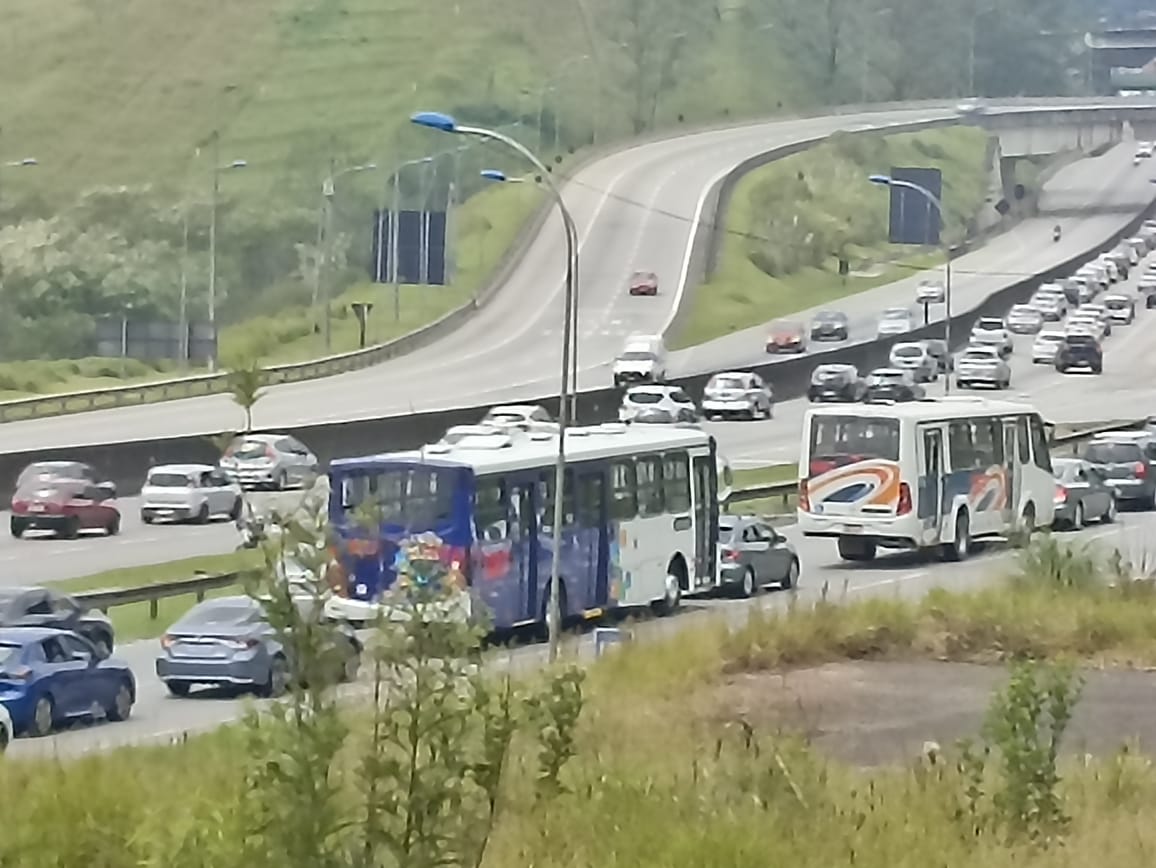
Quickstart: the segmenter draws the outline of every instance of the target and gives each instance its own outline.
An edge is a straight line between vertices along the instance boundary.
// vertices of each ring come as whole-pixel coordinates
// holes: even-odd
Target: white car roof
[[[1041,331],[1037,336],[1037,340],[1062,340],[1064,333],[1058,330],[1047,330],[1045,331]]]
[[[213,471],[215,467],[205,464],[171,464],[167,465],[156,465],[149,468],[148,472],[150,476],[154,473],[170,473],[182,475],[188,475]]]
[[[963,352],[966,353],[970,352],[979,353],[987,355],[999,355],[995,348],[988,345],[981,344],[979,345],[970,345],[966,347]]]
[[[720,372],[712,375],[711,380],[727,378],[738,378],[745,379],[750,378],[754,375],[750,372],[736,371],[727,371],[725,372]]]
[[[874,369],[870,372],[870,376],[882,375],[905,376],[907,375],[907,371],[891,367],[879,367]]]
[[[926,352],[927,348],[921,341],[902,341],[895,343],[892,347],[892,351],[902,348],[918,348]]]
[[[487,416],[494,415],[522,415],[527,416],[542,408],[536,405],[511,404],[495,406],[488,411]]]
[[[682,387],[678,386],[651,384],[640,384],[629,387],[624,394],[628,397],[635,394],[648,394],[670,395],[676,392],[684,391]]]

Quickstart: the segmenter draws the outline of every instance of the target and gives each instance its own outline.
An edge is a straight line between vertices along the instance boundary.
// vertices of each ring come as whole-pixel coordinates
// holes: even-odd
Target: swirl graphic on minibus
[[[993,466],[982,471],[977,471],[973,473],[968,493],[968,501],[974,511],[1001,510],[1007,506],[1007,472],[1005,468],[1000,466]]]
[[[849,505],[894,506],[898,503],[900,488],[900,471],[897,463],[883,460],[866,460],[838,467],[811,477],[807,482],[807,495],[813,505],[825,502]]]

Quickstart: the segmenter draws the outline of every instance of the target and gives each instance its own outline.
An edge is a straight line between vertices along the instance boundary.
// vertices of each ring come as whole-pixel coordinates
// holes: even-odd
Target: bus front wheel
[[[872,561],[875,557],[877,548],[874,541],[857,537],[839,537],[838,542],[838,549],[840,557],[848,561]]]

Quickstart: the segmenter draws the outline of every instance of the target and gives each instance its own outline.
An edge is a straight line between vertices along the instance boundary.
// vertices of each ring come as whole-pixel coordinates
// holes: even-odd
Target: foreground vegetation
[[[296,686],[275,712],[169,747],[127,749],[74,760],[11,760],[0,767],[0,806],[10,831],[0,839],[0,862],[25,866],[262,866],[609,865],[803,865],[1082,866],[1106,857],[1124,868],[1148,865],[1156,831],[1144,818],[1156,804],[1156,778],[1145,758],[1129,754],[1077,763],[1060,759],[1060,747],[1082,684],[1071,662],[1124,660],[1135,665],[1156,663],[1156,591],[1133,567],[1047,538],[1027,549],[1009,580],[973,594],[937,594],[921,602],[824,600],[758,616],[736,633],[711,625],[684,628],[677,637],[627,645],[584,671],[566,663],[512,683],[446,661],[475,659],[476,632],[450,624],[432,630],[417,616],[378,633],[366,664],[378,685],[363,705],[340,710],[318,674],[325,663],[324,627],[303,620],[276,584],[253,588],[306,667],[312,690]],[[972,743],[941,746],[890,769],[857,770],[826,759],[795,735],[754,724],[717,703],[716,685],[733,674],[837,659],[927,656],[1009,662],[1012,679],[991,700],[985,724]],[[420,538],[407,547],[399,603],[415,614],[444,598],[449,576]],[[276,550],[266,548],[267,568],[290,539],[295,558],[314,550],[310,528],[294,524]],[[69,829],[68,835],[44,835],[47,826]]]
[[[332,350],[353,349],[356,332],[347,308],[351,301],[372,301],[371,340],[383,340],[428,322],[465,300],[479,285],[539,199],[533,184],[484,190],[477,170],[493,166],[521,176],[526,169],[499,149],[475,146],[456,156],[456,275],[449,289],[407,288],[400,320],[392,319],[388,294],[365,285],[371,210],[381,205],[392,166],[454,146],[411,128],[406,119],[414,109],[437,108],[515,132],[562,173],[576,150],[663,127],[719,122],[830,103],[959,95],[966,89],[988,95],[1053,93],[1080,86],[1064,77],[1071,49],[1039,34],[1078,26],[1078,13],[1034,0],[1009,9],[967,10],[941,0],[900,9],[892,2],[859,6],[832,0],[820,16],[802,0],[639,0],[625,5],[607,0],[485,0],[447,5],[409,0],[178,0],[170,3],[0,0],[5,36],[0,77],[22,84],[0,91],[0,165],[33,156],[38,166],[5,168],[0,183],[0,362],[92,357],[94,321],[109,316],[175,321],[183,272],[191,318],[205,318],[209,203],[214,168],[244,159],[246,167],[220,176],[217,290],[223,349],[277,362],[320,354],[316,264],[326,257],[321,298],[331,289],[337,319]],[[0,366],[0,396],[76,389],[170,373],[88,358],[77,365]],[[448,200],[453,153],[445,149],[425,177],[416,169],[401,176],[403,207]],[[330,240],[317,244],[322,181],[329,173],[373,161],[380,168],[339,177]],[[1006,46],[1015,44],[1018,63],[1006,64]]]

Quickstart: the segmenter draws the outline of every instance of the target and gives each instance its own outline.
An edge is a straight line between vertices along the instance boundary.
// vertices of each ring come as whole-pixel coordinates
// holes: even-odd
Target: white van
[[[849,561],[871,561],[879,548],[918,550],[937,549],[945,560],[961,560],[970,555],[972,540],[1052,526],[1055,486],[1045,426],[1038,412],[1029,405],[970,397],[946,397],[893,405],[821,406],[810,408],[804,418],[797,517],[803,536],[836,539],[840,556]]]
[[[614,386],[621,387],[641,383],[660,383],[666,380],[666,348],[661,337],[653,335],[632,335],[627,340],[623,350],[615,360],[613,367]]]

